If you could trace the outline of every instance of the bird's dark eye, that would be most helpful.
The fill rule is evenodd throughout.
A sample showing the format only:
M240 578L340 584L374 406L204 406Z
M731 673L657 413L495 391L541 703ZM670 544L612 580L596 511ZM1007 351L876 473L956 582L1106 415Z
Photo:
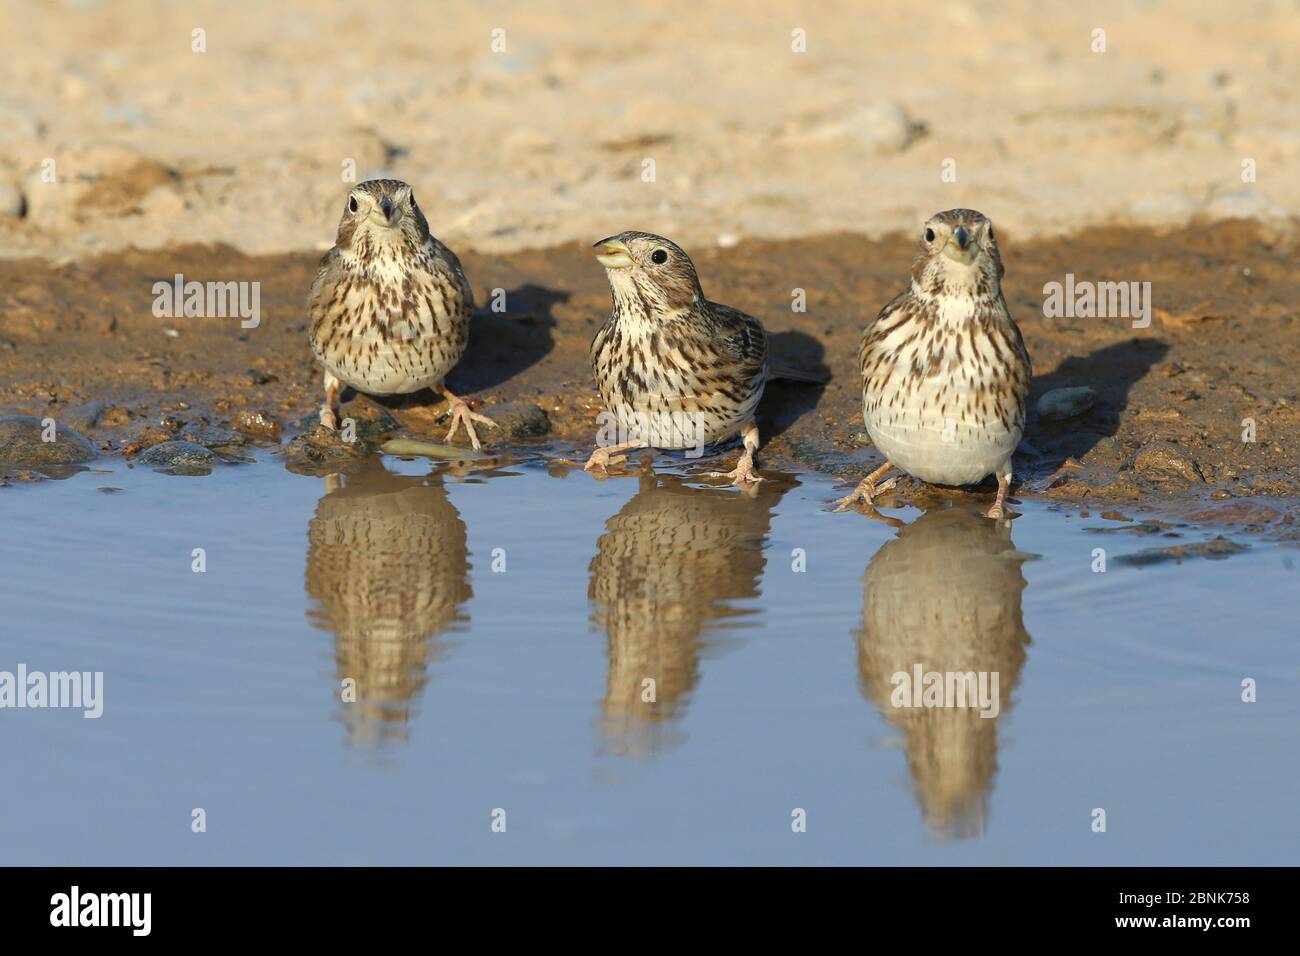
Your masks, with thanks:
M927 227L924 234L926 242L932 242L935 237L935 233L933 229Z
M358 204L355 197L351 197L349 200L349 210L353 213L357 212L358 208Z
M651 260L656 264L662 264L666 262L668 258L667 252L663 249L656 249L651 256Z

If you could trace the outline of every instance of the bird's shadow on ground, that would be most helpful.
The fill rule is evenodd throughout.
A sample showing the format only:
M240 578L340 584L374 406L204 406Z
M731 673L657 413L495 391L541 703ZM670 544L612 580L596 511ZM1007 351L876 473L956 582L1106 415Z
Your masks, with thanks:
M470 322L470 339L464 358L449 375L448 384L454 391L476 392L491 389L513 379L540 361L555 347L552 331L556 326L553 309L571 298L571 293L529 283L505 292L506 312L493 312L489 306L475 312Z
M770 379L765 389L758 413L760 431L765 440L779 435L797 421L800 417L818 407L825 384L830 380L830 372L823 360L825 352L825 344L813 336L797 331L769 333L769 357ZM787 371L795 372L800 378L783 378L782 374ZM804 375L817 380L803 381Z
M506 312L492 312L492 302L471 314L470 335L465 355L447 376L446 385L453 393L463 396L495 388L513 379L538 362L554 348L553 329L557 326L552 311L556 304L566 302L571 294L531 284L526 284L515 289L505 291ZM375 397L376 401L390 409L432 406L442 401L441 396L428 388L411 394Z
M1066 358L1053 373L1036 377L1032 382L1029 402L1031 413L1026 437L1040 455L1039 467L1050 467L1070 457L1082 458L1104 439L1116 434L1133 386L1148 374L1152 367L1162 361L1169 350L1169 345L1157 338L1132 338L1097 349L1086 355ZM1096 403L1092 409L1080 416L1060 422L1039 421L1034 410L1039 397L1052 389L1090 385L1097 393Z

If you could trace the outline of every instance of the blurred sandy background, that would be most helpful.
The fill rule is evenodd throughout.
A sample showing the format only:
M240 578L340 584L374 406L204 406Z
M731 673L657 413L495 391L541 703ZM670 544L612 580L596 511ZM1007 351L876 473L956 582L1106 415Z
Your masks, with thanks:
M390 174L412 182L437 234L455 244L492 252L596 238L630 227L670 234L690 246L848 230L874 235L913 227L930 212L957 205L976 206L1016 235L1064 233L1098 222L1181 225L1199 218L1250 217L1290 232L1300 200L1300 2L1052 4L955 0L933 4L698 2L596 4L307 2L264 3L64 0L4 0L0 13L5 82L0 92L0 255L73 256L125 247L220 241L254 254L328 246L345 196L343 161L355 160L358 179ZM1258 182L1242 183L1241 163L1256 160ZM193 29L205 30L206 53L191 52ZM1094 28L1106 30L1106 53L1092 52ZM792 52L794 29L805 30L807 53ZM645 158L656 163L656 182L641 181ZM956 183L940 179L947 158L955 160ZM40 178L46 159L55 160L56 183ZM492 52L493 30L504 30L505 52Z

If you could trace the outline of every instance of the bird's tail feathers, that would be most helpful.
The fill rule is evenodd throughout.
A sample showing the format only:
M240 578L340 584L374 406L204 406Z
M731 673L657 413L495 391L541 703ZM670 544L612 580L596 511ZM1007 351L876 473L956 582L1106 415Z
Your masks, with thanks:
M770 363L768 380L781 380L798 383L825 384L829 382L831 377L828 371L810 371L779 362Z

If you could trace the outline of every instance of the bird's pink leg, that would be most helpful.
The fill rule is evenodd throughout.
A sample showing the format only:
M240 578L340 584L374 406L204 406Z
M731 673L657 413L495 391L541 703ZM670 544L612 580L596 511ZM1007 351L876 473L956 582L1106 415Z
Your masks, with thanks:
M998 490L996 500L993 506L986 512L985 516L994 519L1001 519L1008 516L1008 511L1005 506L1005 501L1009 488L1011 473L1009 468L1006 473L998 475Z
M747 483L756 483L764 480L761 476L757 475L754 469L754 455L759 445L759 432L755 422L750 421L743 427L741 432L744 449L735 469L728 473L713 472L710 476L730 478L735 485L743 486Z
M873 501L875 494L893 487L897 480L893 479L876 488L875 482L894 467L887 460L883 465L861 480L852 493L836 501L837 510L846 510L860 499L869 504Z
M437 388L449 403L449 412L451 416L451 425L443 441L450 441L459 428L463 425L474 449L481 450L481 445L472 422L476 421L495 427L500 427L488 417L472 412L466 402L455 395L444 385Z
M337 430L338 424L337 414L339 397L343 387L343 382L327 370L324 374L324 381L325 399L320 411L320 423L329 430Z

